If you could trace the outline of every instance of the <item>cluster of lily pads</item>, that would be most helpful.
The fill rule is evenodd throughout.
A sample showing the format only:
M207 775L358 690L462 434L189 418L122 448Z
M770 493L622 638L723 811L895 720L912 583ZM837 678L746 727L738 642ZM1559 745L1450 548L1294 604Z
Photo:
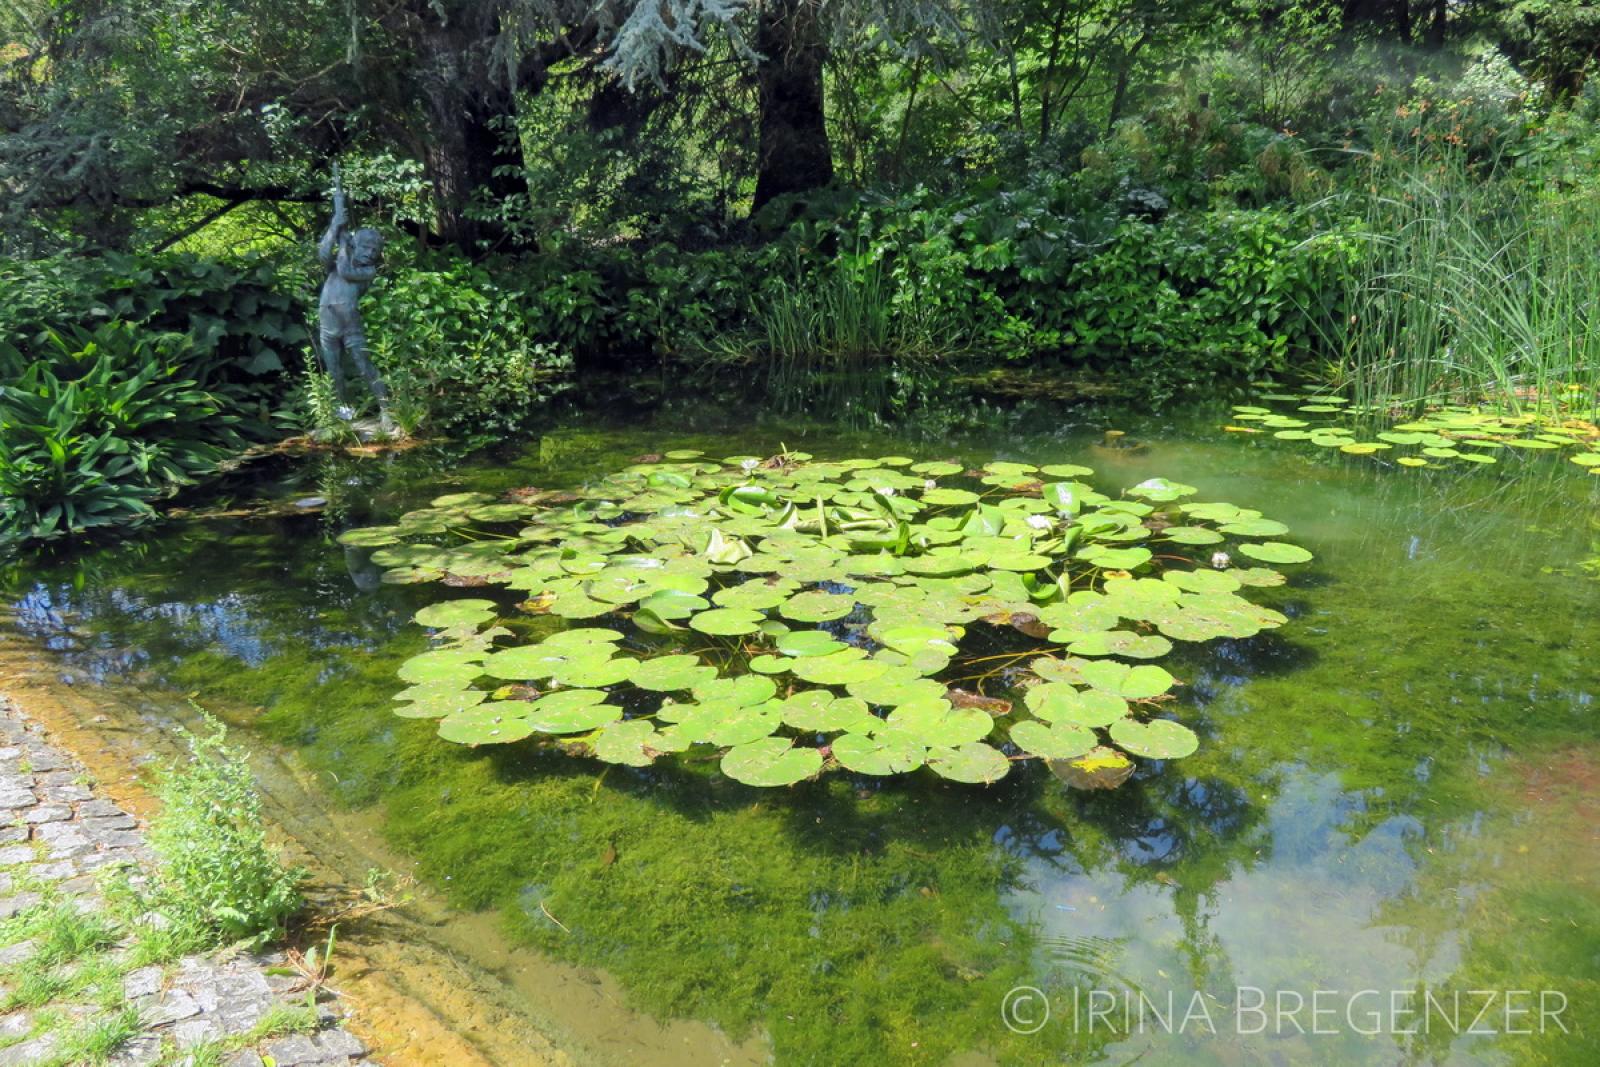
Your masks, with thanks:
M1259 398L1263 404L1235 405L1231 414L1230 432L1269 433L1278 440L1306 442L1353 455L1383 455L1406 467L1438 467L1453 464L1494 464L1503 449L1548 453L1565 450L1570 462L1600 474L1600 428L1592 421L1569 414L1506 413L1465 406L1443 406L1367 435L1350 427L1382 421L1385 411L1351 404L1341 396L1270 393Z
M894 775L923 768L960 782L995 782L1019 759L1040 758L1073 784L1109 788L1132 774L1134 757L1171 760L1196 751L1197 736L1165 711L1175 678L1155 662L1180 642L1248 637L1287 620L1239 592L1285 581L1272 565L1308 562L1310 552L1280 539L1287 527L1234 504L1188 501L1198 490L1156 477L1114 499L1091 486L1086 466L991 462L978 469L899 456L819 462L802 453L714 460L690 450L647 457L572 494L526 490L502 502L474 492L445 496L387 526L350 531L340 541L368 549L388 582L504 587L526 597L514 607L479 595L423 607L415 621L433 631L433 647L402 664L398 715L438 720L438 736L465 745L506 744L534 737L617 764L644 766L669 753L718 758L723 774L751 786L786 786L835 767L865 775Z

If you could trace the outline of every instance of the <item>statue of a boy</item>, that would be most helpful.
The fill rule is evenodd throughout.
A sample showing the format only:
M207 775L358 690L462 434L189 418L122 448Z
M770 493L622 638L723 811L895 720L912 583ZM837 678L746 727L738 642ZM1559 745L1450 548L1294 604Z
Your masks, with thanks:
M342 357L347 353L379 404L380 424L385 432L393 432L387 387L371 362L357 303L377 275L383 244L382 234L368 227L350 233L344 192L335 173L334 216L318 247L319 260L327 273L321 292L319 311L320 337L319 356L326 373L331 377L340 405L339 414L348 421L355 412L347 403Z

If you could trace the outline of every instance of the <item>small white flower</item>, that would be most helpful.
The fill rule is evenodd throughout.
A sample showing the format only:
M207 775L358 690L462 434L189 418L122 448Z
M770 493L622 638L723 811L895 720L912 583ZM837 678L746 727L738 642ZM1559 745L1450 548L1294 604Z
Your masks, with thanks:
M925 480L924 485L924 490L932 490L937 488L937 480L930 478Z
M751 458L743 460L740 465L743 472L748 473L754 470L759 464L759 460Z
M1218 551L1213 553L1211 560L1211 565L1218 570L1223 570L1228 568L1231 564L1231 558L1226 552Z
M1045 515L1029 515L1026 520L1027 525L1033 529L1042 531L1050 529L1053 525L1053 521Z
M895 495L896 490L892 487L884 487L879 491L885 496L891 496Z

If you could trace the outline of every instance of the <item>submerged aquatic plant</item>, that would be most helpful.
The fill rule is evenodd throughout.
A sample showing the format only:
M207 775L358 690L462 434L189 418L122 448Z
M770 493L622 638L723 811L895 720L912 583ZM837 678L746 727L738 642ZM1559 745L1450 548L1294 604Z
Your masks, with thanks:
M1286 526L1233 504L1186 502L1198 489L1155 477L1113 499L1090 486L1086 466L991 462L979 470L899 456L826 462L802 453L706 460L696 451L651 456L576 493L523 492L508 504L474 492L441 497L387 526L348 531L341 542L370 549L387 582L501 586L528 594L515 613L482 596L442 601L416 613L437 644L401 665L400 716L437 719L441 738L466 745L505 744L535 737L616 763L644 767L665 754L719 750L723 774L752 786L788 786L834 766L865 775L905 774L925 766L947 779L980 784L1004 777L1013 759L1042 758L1073 784L1107 787L1125 780L1137 758L1178 759L1197 750L1196 734L1162 712L1175 678L1156 663L1176 642L1248 637L1286 622L1284 615L1239 596L1242 587L1282 584L1279 571L1230 561L1297 564L1313 557L1282 540Z

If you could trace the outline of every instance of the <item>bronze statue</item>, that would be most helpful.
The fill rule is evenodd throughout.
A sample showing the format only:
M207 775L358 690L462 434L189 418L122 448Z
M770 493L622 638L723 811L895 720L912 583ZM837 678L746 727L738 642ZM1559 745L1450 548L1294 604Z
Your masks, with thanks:
M336 167L332 222L318 245L319 260L328 274L321 290L319 313L320 337L319 358L331 380L340 405L338 414L347 421L354 417L354 409L347 403L343 363L343 356L347 353L379 404L380 426L386 434L393 431L387 387L371 362L357 304L376 276L381 258L383 236L371 227L350 232L345 197Z

